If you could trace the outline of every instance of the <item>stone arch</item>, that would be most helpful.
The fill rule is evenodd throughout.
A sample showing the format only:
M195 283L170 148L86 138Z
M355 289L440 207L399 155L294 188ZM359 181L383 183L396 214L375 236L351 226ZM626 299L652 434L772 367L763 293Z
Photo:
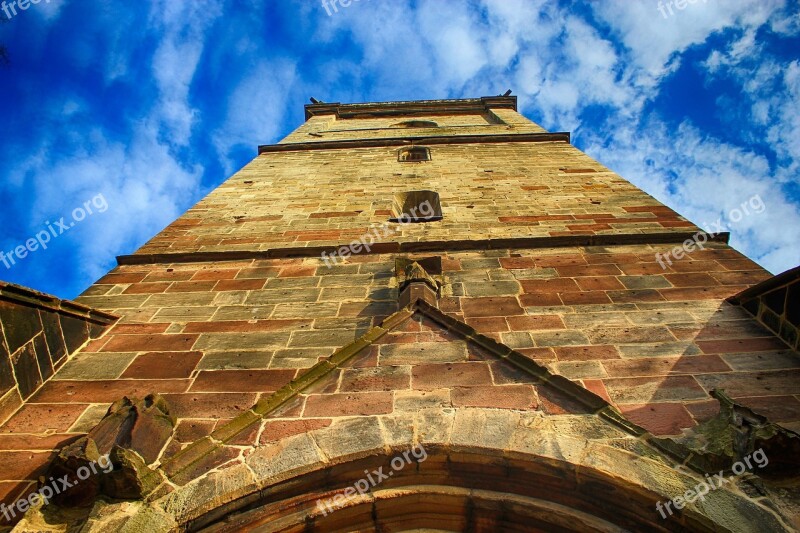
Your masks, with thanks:
M697 485L702 478L677 467L641 442L591 415L544 416L540 414L477 408L444 409L345 419L325 428L294 436L249 451L241 463L219 469L144 504L132 514L130 505L93 514L124 521L125 529L234 531L245 528L263 531L346 531L355 527L373 528L376 520L394 530L433 528L456 531L478 526L512 531L525 529L597 531L645 530L664 531L737 531L756 523L761 531L789 531L778 516L733 489L721 488L663 520L656 511L655 502L666 501ZM332 498L383 465L385 475L393 459L412 449L425 450L425 459L408 464L363 495L357 495L325 513L317 500Z

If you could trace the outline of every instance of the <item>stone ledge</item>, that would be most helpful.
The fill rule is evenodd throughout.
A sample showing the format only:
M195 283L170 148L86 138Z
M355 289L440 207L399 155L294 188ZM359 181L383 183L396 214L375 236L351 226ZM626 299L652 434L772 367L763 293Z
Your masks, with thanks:
M375 147L408 146L415 142L422 142L427 145L448 144L446 145L468 144L512 143L533 142L539 143L548 142L570 142L570 132L557 132L555 133L537 133L493 134L478 135L474 134L462 135L421 135L367 139L338 140L292 143L269 145L259 145L258 150L259 155L267 153L318 150L349 149Z
M83 305L73 301L63 299L22 286L0 281L0 297L11 302L33 307L70 316L101 325L110 325L118 320L118 316Z
M651 233L582 235L464 240L400 242L373 243L370 251L358 255L374 255L400 253L495 250L504 249L527 249L648 244L669 244L682 243L696 234L695 232L676 231L652 232ZM137 265L235 261L259 259L270 259L320 257L323 252L330 254L339 249L338 246L317 246L278 248L267 250L240 250L209 252L172 253L123 255L117 257L118 265ZM710 242L728 243L731 233L723 232L712 236L707 236Z

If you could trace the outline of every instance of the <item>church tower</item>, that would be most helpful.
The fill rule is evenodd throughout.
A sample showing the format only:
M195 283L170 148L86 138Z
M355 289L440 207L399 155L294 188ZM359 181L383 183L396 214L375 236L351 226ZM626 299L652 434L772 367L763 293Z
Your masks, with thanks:
M20 531L36 530L48 524L84 523L85 531L417 531L787 531L800 527L797 486L800 419L799 270L774 277L727 244L728 235L707 233L570 144L570 133L547 131L518 113L515 96L470 99L354 104L316 102L306 107L306 122L277 144L260 146L256 158L97 282L72 304L5 284L0 289L0 317L6 334L1 348L0 465L6 507L45 487L52 472L68 474L75 486L29 510L13 507ZM80 479L79 465L92 465L106 454L115 468ZM49 343L55 332L73 342L57 353ZM758 211L761 198L742 198L742 209Z

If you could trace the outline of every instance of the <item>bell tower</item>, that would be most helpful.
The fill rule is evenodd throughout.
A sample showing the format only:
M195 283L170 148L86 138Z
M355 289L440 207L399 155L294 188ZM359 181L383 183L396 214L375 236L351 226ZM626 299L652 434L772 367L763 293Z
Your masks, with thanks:
M407 530L711 530L749 528L782 531L797 527L797 498L778 488L796 479L800 420L800 366L797 335L798 271L773 277L727 244L728 234L709 234L572 145L568 132L548 132L519 113L515 96L351 104L317 102L305 106L306 122L276 144L260 146L253 160L88 289L77 302L103 319L91 338L40 379L0 429L0 455L29 458L6 475L7 505L35 488L66 443L84 437L78 456L91 444L116 461L113 487L102 483L81 497L94 507L81 518L91 531L122 528L290 531ZM28 512L21 526L72 521L77 512L53 504ZM706 475L720 473L731 483L709 488ZM750 465L745 476L736 473L739 463Z

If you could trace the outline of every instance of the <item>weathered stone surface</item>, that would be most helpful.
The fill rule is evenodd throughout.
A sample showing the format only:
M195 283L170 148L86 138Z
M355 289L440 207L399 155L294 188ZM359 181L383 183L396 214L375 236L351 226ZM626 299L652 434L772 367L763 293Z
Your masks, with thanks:
M158 395L151 394L140 400L124 398L111 405L105 418L88 433L87 437L95 442L101 454L109 453L114 446L118 446L136 451L148 464L155 461L164 445L173 432L175 421L164 398Z
M438 128L402 130L384 113L336 116L320 111L280 146L261 155L131 257L87 291L82 301L122 313L121 326L87 344L79 327L66 333L63 351L43 316L45 350L33 350L40 380L65 362L67 346L86 346L63 370L64 379L24 387L38 405L68 404L70 416L50 416L35 428L86 431L109 401L155 391L168 394L185 430L165 448L161 468L173 478L148 496L175 519L175 528L201 528L242 505L257 508L270 526L297 518L298 529L324 529L323 517L347 531L350 518L366 519L363 530L392 528L373 521L372 512L407 514L409 501L417 512L400 528L425 527L429 516L444 516L450 530L491 530L510 516L525 516L521 528L540 521L563 529L605 518L632 531L649 528L632 514L654 518L655 528L713 529L714 522L691 509L666 525L655 514L650 488L666 491L686 485L672 469L655 470L643 457L663 466L686 449L658 445L652 434L674 434L698 423L711 385L725 384L737 400L744 398L798 428L796 365L773 335L794 319L789 290L769 296L760 315L772 330L723 300L766 274L720 241L661 268L654 257L691 236L696 228L569 144L566 136L548 134L516 113L510 98L480 103L480 113L442 111ZM431 446L429 459L374 490L404 490L375 504L371 495L329 518L314 510L317 492L341 490L345 475L416 442ZM386 186L430 187L441 196L444 218L433 223L382 225L391 214L392 194ZM384 137L410 135L416 139L437 135L429 161L401 164ZM439 297L418 300L413 310L427 316L423 321L396 310L398 296L412 278ZM18 453L13 467L0 472L0 492L20 478L33 482L36 461ZM96 520L108 529L137 526L129 508L116 507ZM118 465L133 476L124 484L138 487L136 456L118 451ZM363 238L375 246L332 261L330 252ZM569 522L558 510L581 509L591 518ZM427 491L398 488L402 479L437 488ZM325 485L328 469L336 469L338 486ZM36 438L36 453L46 459L45 440ZM396 259L412 268L396 278ZM465 133L479 136L466 145L455 138ZM160 436L142 453L154 456ZM530 135L521 142L506 142L522 131ZM96 326L86 326L86 337L100 334ZM186 523L207 512L207 523ZM312 145L336 139L342 145ZM6 411L21 403L11 397Z

